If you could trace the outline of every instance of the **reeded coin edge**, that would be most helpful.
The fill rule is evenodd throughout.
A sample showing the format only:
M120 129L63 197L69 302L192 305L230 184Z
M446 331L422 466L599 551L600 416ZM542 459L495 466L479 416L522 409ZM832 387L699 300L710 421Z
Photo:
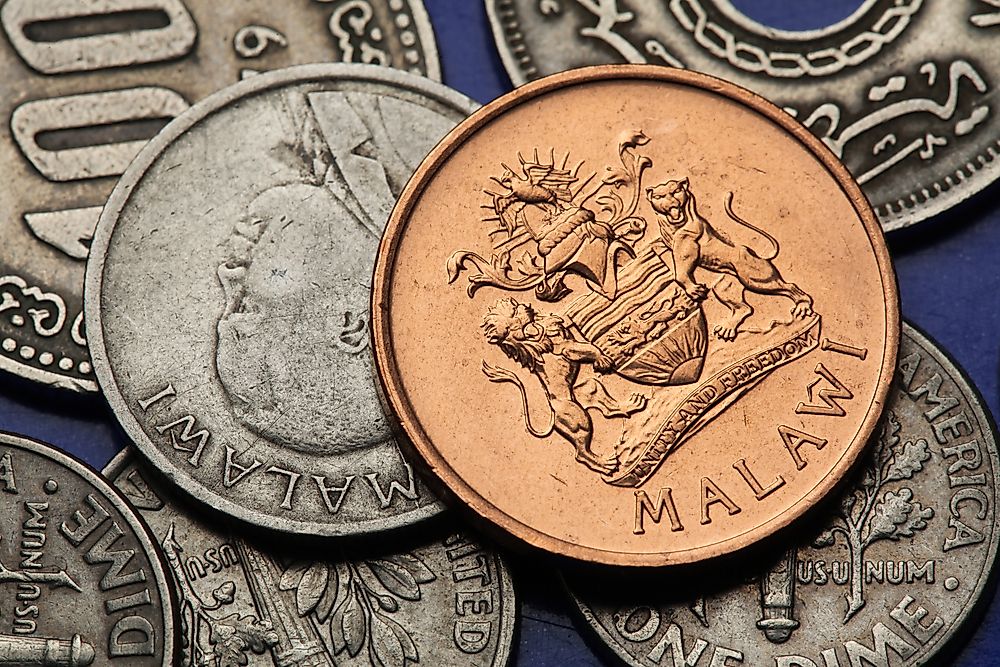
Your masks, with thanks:
M47 443L25 436L0 430L0 443L16 449L26 450L47 458L82 478L87 483L101 492L129 524L149 560L156 587L164 606L165 629L163 651L163 667L171 667L174 663L175 653L180 645L180 613L171 577L167 574L168 569L152 531L131 502L97 471L84 461Z
M515 650L516 631L518 627L520 601L510 575L509 567L503 555L498 551L493 551L494 559L497 565L496 570L500 592L500 604L501 608L500 625L500 636L496 658L493 663L495 667L505 667L510 662ZM506 599L511 600L511 604L504 604ZM492 549L496 548L492 545L488 545Z
M785 528L837 487L858 459L880 418L895 370L900 331L898 290L884 235L865 196L848 171L825 145L794 119L757 94L706 74L653 65L602 65L566 71L531 82L487 104L453 129L432 151L416 171L398 199L380 243L372 286L372 329L374 358L382 390L408 439L432 475L478 515L526 545L582 561L618 566L651 567L694 563L735 553ZM628 554L581 546L543 533L505 513L466 483L436 450L405 393L395 358L389 319L394 271L400 242L409 217L436 171L465 141L502 114L543 95L566 87L610 80L634 80L691 86L749 107L805 145L833 177L852 204L868 235L879 270L886 303L885 345L877 389L858 432L823 481L771 521L723 541L681 552Z
M995 517L1000 509L997 504L1000 497L1000 433L983 397L975 383L958 362L949 352L928 334L916 325L904 320L903 327L906 336L945 369L969 405L980 427L982 433L991 435L990 442L984 443L992 458L994 490L992 501ZM976 623L992 602L992 596L987 593L995 589L1000 571L996 570L1000 548L1000 531L994 526L983 569L977 576L977 584L972 601L961 622L953 624L948 633L936 640L934 655L947 656L974 627Z
M993 508L997 507L997 492L1000 487L1000 453L997 448L1000 437L996 424L988 411L983 397L971 379L954 358L929 335L915 325L903 320L902 325L903 337L908 338L945 369L967 401L982 431L991 435L991 442L984 443L992 459L993 479L994 485ZM1000 532L994 527L982 570L978 573L975 589L969 606L956 615L961 619L949 626L948 631L923 648L932 647L922 655L934 664L961 649L960 642L974 629L979 618L992 603L992 597L987 594L996 587L998 575L997 561ZM588 632L600 639L600 648L613 653L625 664L639 666L634 657L623 650L619 641L609 633L588 604L576 594L564 575L559 573L561 587L571 601L573 610L582 618Z
M894 201L888 201L876 208L876 215L885 232L893 232L930 219L952 208L983 191L1000 177L1000 160L997 155L1000 144L1000 138L982 152L974 156L961 168L944 179L915 187L908 193ZM484 0L497 51L506 71L514 86L521 87L531 80L538 80L539 72L531 52L523 38L514 0ZM760 27L766 32L780 36L786 33L800 36L824 31L780 31L753 21L736 10L729 12L729 6L724 3L719 7L737 21ZM899 211L892 211L892 205L899 207ZM950 177L954 182L950 184L946 182Z
M480 106L475 101L452 89L426 78L382 66L348 63L301 65L259 74L216 92L200 101L168 124L144 147L119 180L101 214L93 239L84 281L84 313L92 364L101 389L118 422L142 455L188 496L244 523L271 531L325 537L340 537L394 530L437 516L445 509L440 501L404 515L342 525L292 519L250 511L237 503L218 495L172 461L153 444L138 422L121 392L107 350L100 306L107 252L121 212L147 171L170 144L192 127L224 107L247 97L294 84L353 81L393 86L423 95L468 116Z

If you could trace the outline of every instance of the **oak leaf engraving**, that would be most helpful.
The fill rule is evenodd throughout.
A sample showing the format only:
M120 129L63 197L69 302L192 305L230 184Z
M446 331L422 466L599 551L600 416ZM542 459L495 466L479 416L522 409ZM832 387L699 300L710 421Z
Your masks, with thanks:
M919 502L912 502L913 494L909 488L904 488L897 492L887 492L881 501L875 505L872 518L869 526L869 533L865 541L866 545L880 539L898 540L902 537L912 537L915 530L921 530L927 526L926 520L933 516L933 510L929 508L923 508Z
M262 655L269 647L278 643L278 637L269 623L259 621L256 617L233 614L215 622L211 626L210 641L214 648L218 667L245 667L248 663L247 651Z
M893 411L887 411L878 436L869 455L871 459L856 485L841 498L839 516L812 542L815 548L826 548L836 544L841 536L850 554L850 587L846 596L848 607L844 620L845 624L865 606L863 573L864 553L869 546L881 540L897 541L902 538L913 538L917 531L925 529L929 520L934 516L934 511L915 500L910 487L890 488L894 483L911 479L922 470L931 456L926 440L904 441L900 438L901 425Z
M914 442L906 442L898 452L894 452L894 459L886 475L886 481L907 480L912 478L914 474L921 471L924 463L930 459L930 454L926 440L921 439Z

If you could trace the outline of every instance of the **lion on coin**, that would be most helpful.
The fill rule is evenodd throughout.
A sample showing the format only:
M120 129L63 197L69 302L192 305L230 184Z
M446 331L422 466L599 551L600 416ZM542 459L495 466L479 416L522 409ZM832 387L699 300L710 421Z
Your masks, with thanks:
M646 197L656 215L662 240L672 253L676 280L690 297L696 301L705 299L710 289L694 279L695 268L732 276L738 283L723 278L712 289L721 302L731 310L731 316L714 328L714 333L723 340L735 340L739 326L753 313L753 308L746 302L744 289L759 294L785 296L793 302L792 315L799 319L812 315L813 299L796 285L785 280L773 262L779 251L778 243L771 235L737 216L732 209L732 192L727 197L726 210L731 219L767 239L773 250L768 254L761 254L746 245L734 242L698 212L695 195L691 192L688 178L683 178L646 188Z
M540 382L547 398L549 412L546 426L540 430L531 423L527 390L515 372L483 362L483 371L492 382L508 382L516 385L520 391L526 429L533 437L544 438L555 432L574 445L577 461L600 473L609 474L617 470L617 460L599 457L591 449L593 423L587 411L594 408L607 418L626 417L645 408L647 397L635 392L626 400L614 399L595 376L579 382L581 366L588 363L599 373L613 372L613 360L591 343L580 341L573 337L560 316L536 314L532 307L508 297L499 300L487 310L482 326L487 341L501 348L507 356L531 372Z

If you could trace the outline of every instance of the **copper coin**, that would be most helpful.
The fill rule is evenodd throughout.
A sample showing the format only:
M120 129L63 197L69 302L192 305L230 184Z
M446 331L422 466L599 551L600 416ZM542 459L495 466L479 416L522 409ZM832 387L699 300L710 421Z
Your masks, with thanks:
M875 215L843 165L798 123L759 96L709 76L650 66L602 66L560 74L523 87L480 110L454 130L423 162L400 197L380 246L373 291L375 354L385 392L408 437L435 477L476 513L522 541L551 552L597 563L644 566L699 562L749 546L792 522L834 488L862 451L884 406L899 343L898 299L886 246Z

